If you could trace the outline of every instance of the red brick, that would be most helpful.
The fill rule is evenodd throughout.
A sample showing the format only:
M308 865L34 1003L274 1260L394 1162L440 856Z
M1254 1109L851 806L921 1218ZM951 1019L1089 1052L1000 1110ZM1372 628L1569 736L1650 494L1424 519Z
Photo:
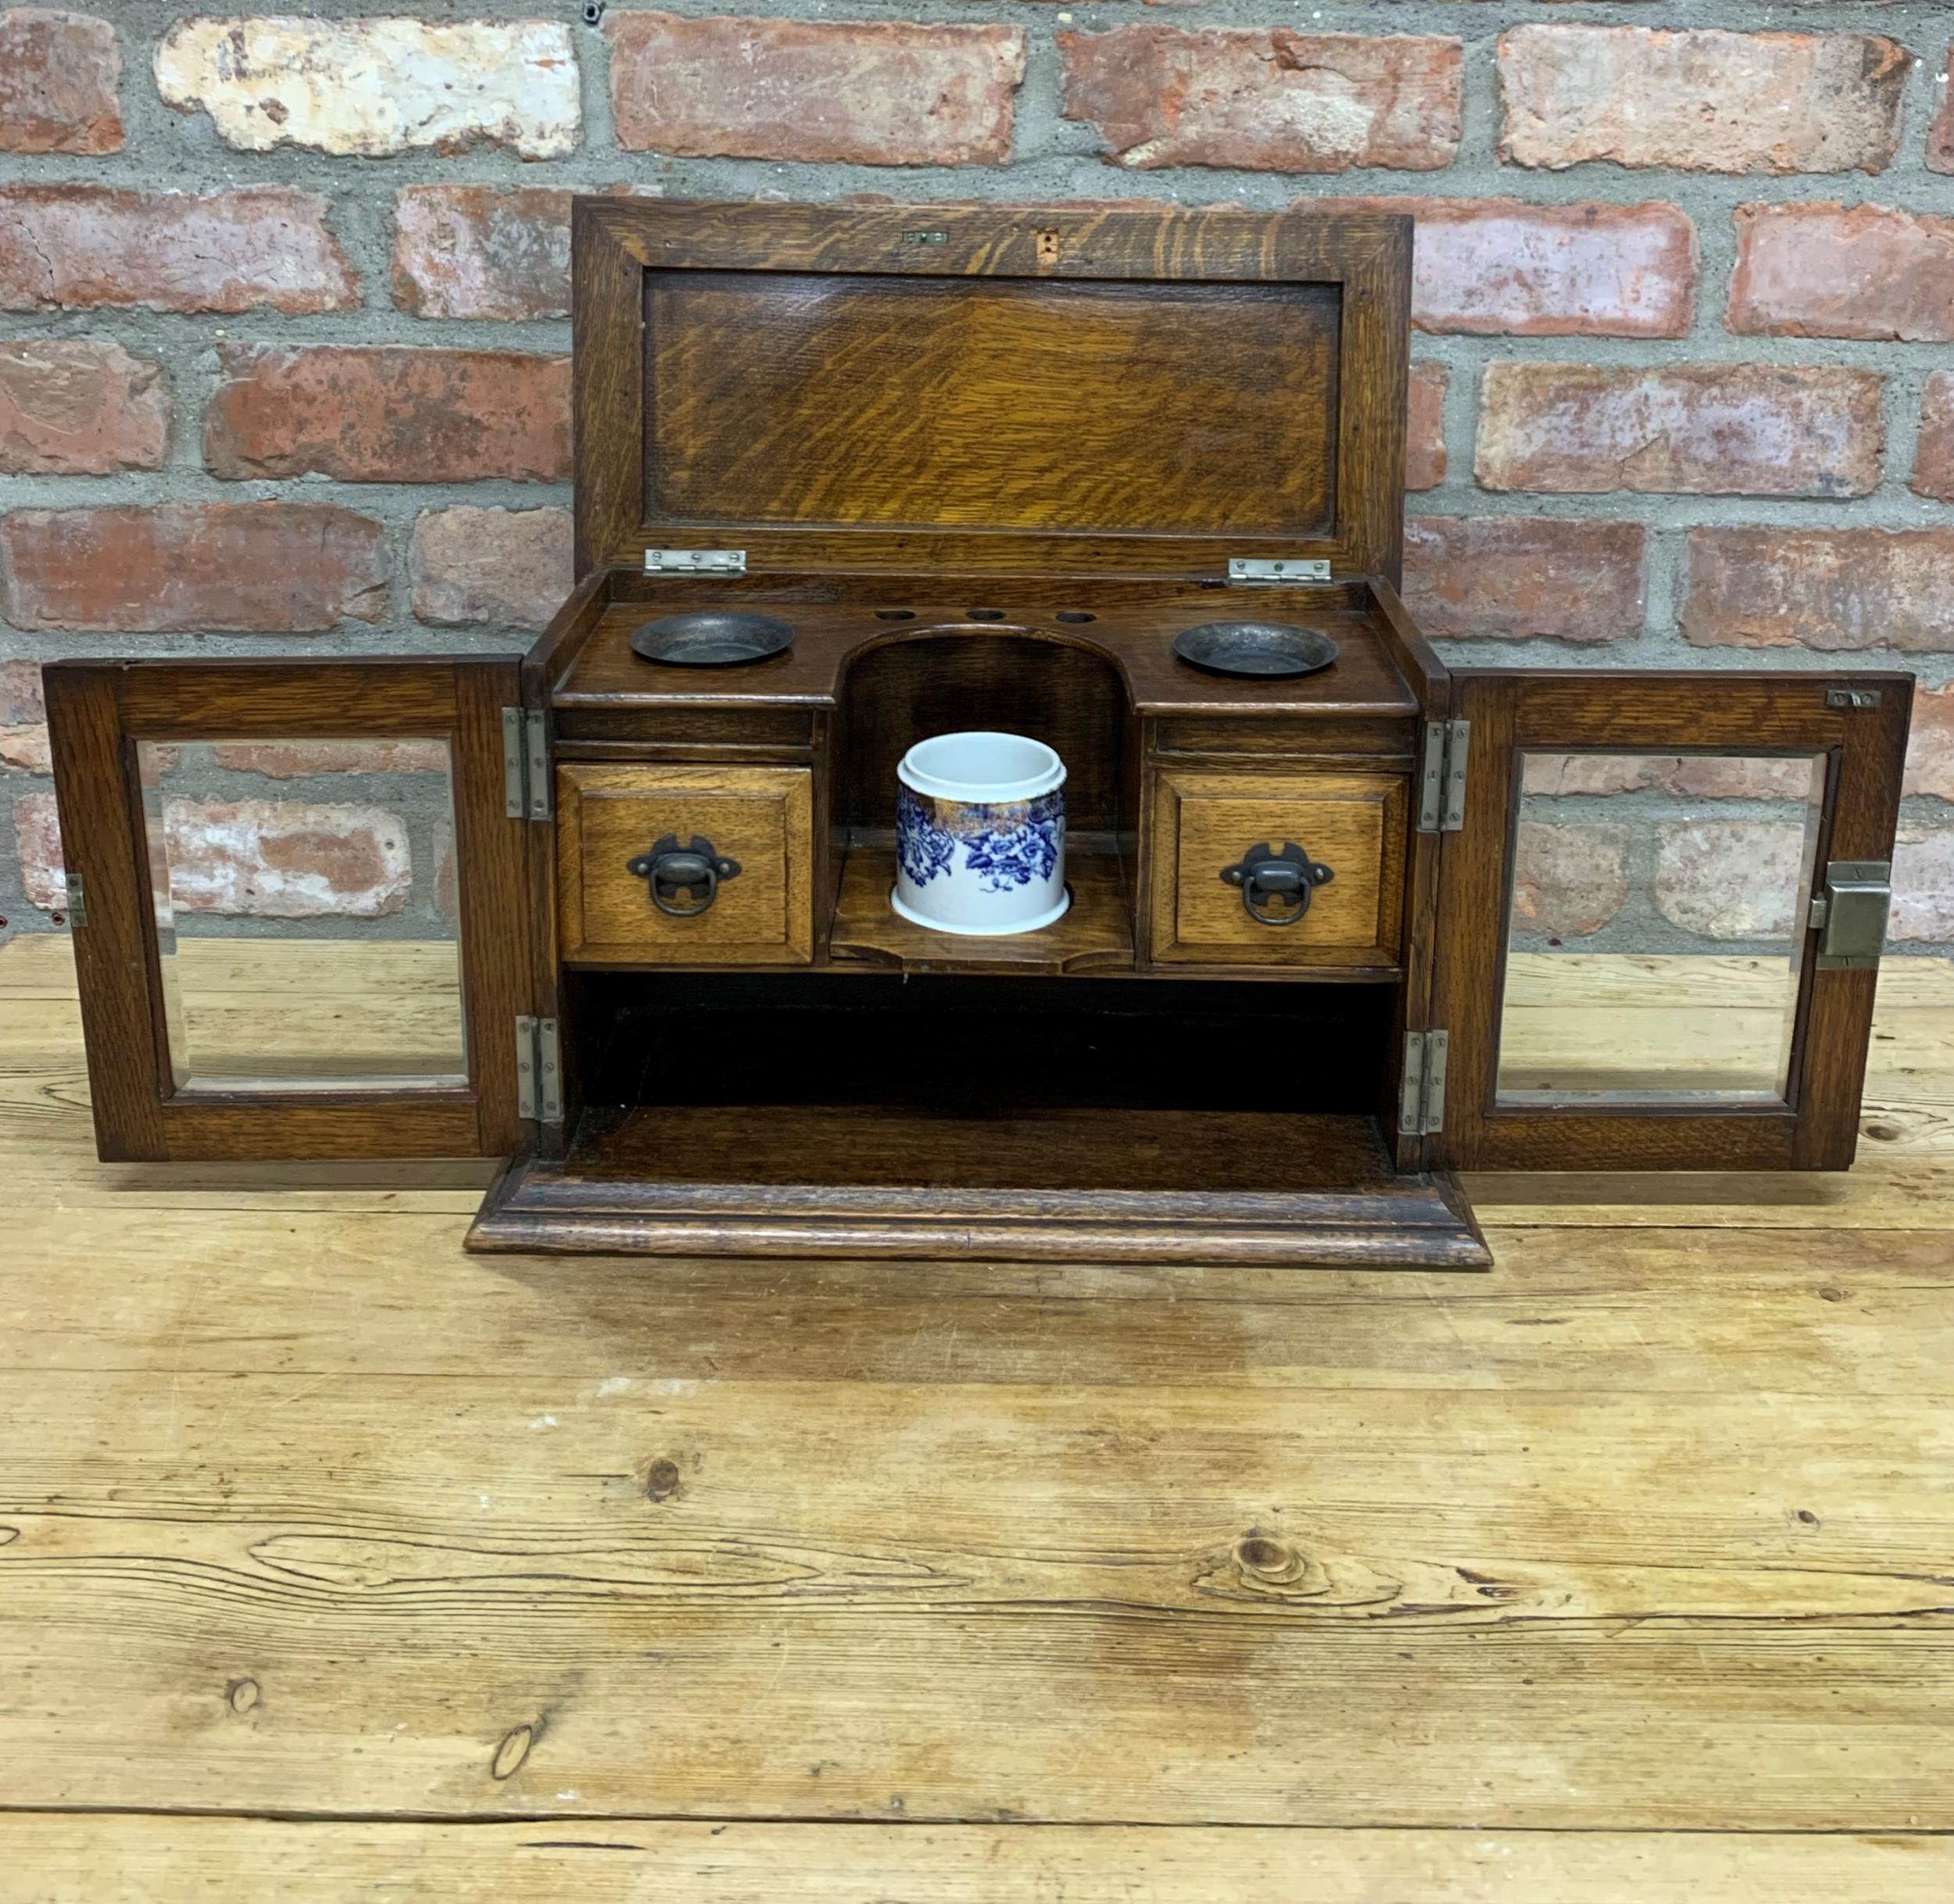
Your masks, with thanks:
M1954 829L1931 829L1909 824L1900 827L1895 841L1893 869L1894 903L1888 940L1944 943L1954 939Z
M358 279L325 223L327 202L317 194L283 186L256 185L197 195L74 184L45 184L0 188L0 309L139 306L177 312L238 313L264 308L295 315L351 309L359 303Z
M371 806L253 800L228 803L170 800L164 803L163 822L169 854L171 904L180 912L277 918L375 917L403 911L413 880L408 830L401 816Z
M422 514L414 524L409 560L413 611L421 621L440 626L498 625L541 630L561 605L574 582L572 517L564 510L514 510L463 506Z
M62 11L24 8L0 13L0 150L33 153L103 154L120 149L124 131L119 109L120 48L113 26L106 20Z
M217 743L212 750L216 764L224 769L256 773L270 778L284 780L337 774L446 772L449 764L446 743L438 740L310 740L294 739L256 743Z
M1668 202L1533 206L1512 198L1480 199L1410 195L1337 199L1335 202L1408 213L1415 220L1412 322L1427 331L1534 335L1596 335L1667 338L1686 335L1693 324L1699 257L1695 227L1684 211Z
M1926 796L1954 803L1954 684L1937 689L1916 688L1902 793L1909 796Z
M487 144L506 147L527 160L564 156L578 145L582 127L579 68L570 20L422 21L397 6L392 13L336 20L295 18L299 9L253 17L178 19L156 44L152 66L161 99L179 111L207 113L217 138L232 148L258 152L287 145L331 154L378 158L424 148L450 156Z
M45 775L52 770L41 692L39 664L30 660L0 660L0 764Z
M1554 824L1525 821L1516 829L1512 915L1515 926L1559 941L1598 932L1619 914L1629 894L1628 827L1616 824Z
M1673 925L1704 937L1719 941L1787 938L1791 932L1802 890L1806 828L1798 821L1716 820L1663 825L1658 831L1656 864L1650 896L1658 911Z
M1841 496L1868 494L1879 482L1884 438L1879 406L1884 379L1875 371L1831 367L1697 364L1637 369L1508 360L1488 365L1483 381L1475 470L1479 485L1488 489L1591 492L1620 489L1639 492Z
M1446 366L1434 364L1413 364L1409 374L1405 485L1408 490L1416 492L1435 488L1444 481L1448 469L1448 454L1444 436L1444 405L1449 378Z
M1933 373L1926 379L1915 463L1910 487L1918 493L1946 502L1954 502L1954 372L1943 370Z
M687 156L723 156L881 165L1001 165L1010 158L1016 89L1025 75L1025 36L1017 27L962 23L813 22L737 17L689 19L654 11L616 13L605 28L611 41L611 99L617 138L623 148Z
M1146 22L1100 33L1060 32L1056 39L1065 71L1065 116L1096 124L1113 163L1133 169L1192 165L1299 173L1339 173L1358 166L1423 170L1444 168L1456 156L1460 137L1462 43L1454 38L1295 33L1286 28L1186 30Z
M1734 213L1738 252L1730 283L1727 324L1733 332L1916 342L1954 342L1954 218L1927 217L1870 205L1808 204L1742 205Z
M1852 651L1885 646L1903 650L1954 650L1954 528L1892 531L1873 528L1809 529L1774 527L1698 528L1690 536L1687 600L1681 619L1682 632L1695 645L1758 648L1801 646L1821 652Z
M1893 40L1866 34L1740 33L1561 24L1514 27L1500 38L1498 61L1504 118L1498 155L1505 162L1555 170L1587 161L1732 174L1884 170L1898 149L1901 104L1912 56Z
M64 911L66 903L65 874L55 797L51 792L35 791L20 795L13 803L13 821L16 849L21 870L24 896L35 907L49 912Z
M155 361L133 358L113 342L44 339L0 342L0 473L95 474L160 467L166 454L170 411L170 389Z
M212 631L292 632L329 628L343 617L374 623L387 614L388 571L381 524L345 508L319 503L256 503L113 506L57 511L16 510L0 524L0 582L5 582L6 617L20 628L167 632Z
M1514 640L1550 636L1579 643L1628 639L1641 631L1644 531L1640 524L1510 517L1412 517L1406 522L1405 596L1427 632L1444 638Z
M396 197L392 279L393 300L399 307L421 317L517 320L563 317L570 310L570 191L551 188L437 184L405 187ZM617 195L656 195L654 188L621 186L608 188Z
M206 410L203 456L211 473L223 479L288 478L314 473L348 481L456 481L491 478L551 481L570 476L569 359L531 353L391 347L236 344L221 348L223 378Z
M1812 770L1808 760L1757 757L1554 754L1530 753L1524 757L1523 786L1526 794L1548 796L1609 795L1653 789L1695 798L1805 799L1810 795Z
M1954 45L1950 45L1944 55L1937 82L1939 104L1929 131L1926 164L1930 170L1941 173L1954 172L1954 84L1950 83L1949 74L1954 70Z

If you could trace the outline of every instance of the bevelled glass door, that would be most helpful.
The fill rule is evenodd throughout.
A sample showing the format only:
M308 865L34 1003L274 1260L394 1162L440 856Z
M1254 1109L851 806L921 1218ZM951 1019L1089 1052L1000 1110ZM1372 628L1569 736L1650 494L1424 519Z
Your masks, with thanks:
M506 800L503 708L520 703L518 667L509 660L57 663L46 674L66 873L80 896L74 935L98 1144L105 1158L492 1156L524 1147L517 1084L517 1018L535 1010L532 826Z
M1467 761L1463 823L1443 842L1433 1022L1446 1030L1447 1079L1440 1127L1427 1139L1430 1161L1488 1168L1677 1169L1844 1168L1852 1159L1868 1041L1911 693L1909 677L1462 671L1454 675L1454 743Z

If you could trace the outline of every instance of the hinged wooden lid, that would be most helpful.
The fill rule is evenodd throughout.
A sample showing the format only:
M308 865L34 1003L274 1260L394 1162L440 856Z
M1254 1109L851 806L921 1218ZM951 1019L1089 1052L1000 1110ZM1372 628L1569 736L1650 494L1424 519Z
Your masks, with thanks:
M1412 223L1407 217L1362 211L722 205L579 197L574 209L577 565L641 567L646 549L743 548L751 568L1221 574L1229 558L1327 560L1335 577L1400 574Z

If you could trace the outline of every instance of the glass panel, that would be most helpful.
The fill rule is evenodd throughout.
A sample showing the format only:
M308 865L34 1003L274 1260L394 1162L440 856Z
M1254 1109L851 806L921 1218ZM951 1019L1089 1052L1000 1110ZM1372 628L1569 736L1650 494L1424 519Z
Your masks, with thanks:
M199 743L137 743L172 1075L179 1092L453 1086L467 1083L467 1067L456 893L451 766L446 742L436 739L213 740Z
M1495 1095L1501 1104L1760 1104L1785 1101L1825 781L1823 756L1636 755L1531 753L1523 754Z

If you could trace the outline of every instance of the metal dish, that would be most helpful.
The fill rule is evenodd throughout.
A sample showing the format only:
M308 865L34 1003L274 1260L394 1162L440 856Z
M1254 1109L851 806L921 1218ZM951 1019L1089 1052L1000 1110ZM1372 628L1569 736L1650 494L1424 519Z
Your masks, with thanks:
M1184 630L1174 639L1173 650L1181 659L1205 671L1234 676L1261 678L1290 677L1315 672L1331 664L1339 654L1337 642L1320 630L1283 623L1242 621L1210 622Z
M792 625L775 617L744 611L707 611L675 614L647 621L634 631L630 644L635 653L650 661L663 664L703 667L732 666L757 660L783 651L791 645L795 634Z

